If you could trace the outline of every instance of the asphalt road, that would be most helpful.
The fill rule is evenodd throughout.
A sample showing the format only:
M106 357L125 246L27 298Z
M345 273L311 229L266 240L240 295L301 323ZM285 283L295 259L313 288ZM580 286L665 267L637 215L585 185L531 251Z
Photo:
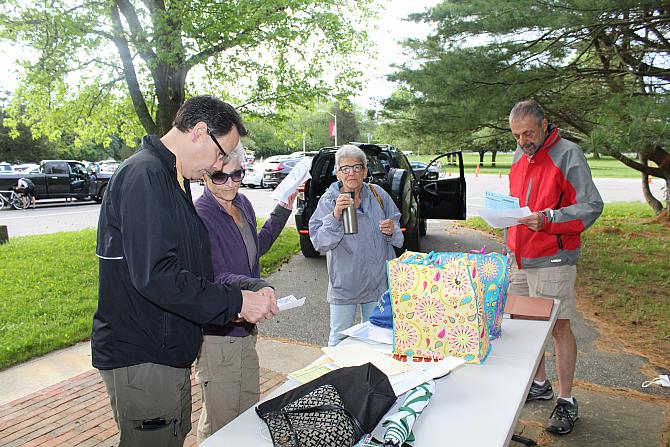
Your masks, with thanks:
M44 234L65 231L75 231L87 228L96 228L100 206L92 202L82 201L47 200L38 202L36 209L18 211L6 208L0 211L0 225L7 225L10 237L37 234ZM483 207L485 189L503 193L508 193L508 176L486 175L466 175L468 216L473 216L476 210ZM635 179L608 179L603 178L594 180L605 202L622 201L644 201L640 181ZM259 217L268 217L275 205L271 197L271 190L242 188L241 190L252 202ZM658 180L651 185L653 191L660 199L662 186ZM203 187L192 182L193 197L197 198L202 192ZM294 225L294 220L289 218L289 225Z

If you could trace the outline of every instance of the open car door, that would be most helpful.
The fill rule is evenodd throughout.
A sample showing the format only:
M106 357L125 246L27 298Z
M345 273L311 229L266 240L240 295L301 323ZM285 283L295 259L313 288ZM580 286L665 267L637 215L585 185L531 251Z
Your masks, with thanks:
M421 219L449 219L462 220L466 219L466 183L464 175L463 157L461 150L441 155L431 161L418 180L420 198L421 214Z

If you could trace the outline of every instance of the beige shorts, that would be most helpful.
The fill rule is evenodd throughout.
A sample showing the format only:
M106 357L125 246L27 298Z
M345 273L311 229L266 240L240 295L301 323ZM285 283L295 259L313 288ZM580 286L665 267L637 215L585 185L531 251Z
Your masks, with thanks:
M260 395L259 370L259 361L256 349L257 336L235 337L225 336L205 335L201 349L195 364L195 370L196 380L201 387L203 407L198 425L197 433L198 441L201 442L259 401Z
M557 319L570 319L576 314L576 306L574 294L574 287L576 279L576 265L565 265L554 267L532 268L519 270L513 257L510 278L509 294L540 297L555 298L560 300L560 304Z

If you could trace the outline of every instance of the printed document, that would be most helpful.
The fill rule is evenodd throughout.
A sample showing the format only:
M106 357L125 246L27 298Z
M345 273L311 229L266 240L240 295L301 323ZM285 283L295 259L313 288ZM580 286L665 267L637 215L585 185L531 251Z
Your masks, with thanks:
M328 347L322 347L322 351L340 367L357 366L363 365L369 362L373 364L388 376L390 376L404 372L410 369L408 365L378 351L369 345L359 344L351 345Z
M298 189L299 186L307 180L311 178L310 172L312 159L308 157L305 157L295 165L284 179L273 192L271 196L274 199L281 202L288 203L289 196Z
M507 195L502 194L491 191L485 191L485 197L484 208L489 209L517 209L520 207L518 198Z
M341 334L360 339L367 342L374 342L388 344L392 344L393 338L393 330L376 326L368 321L366 321L340 332Z

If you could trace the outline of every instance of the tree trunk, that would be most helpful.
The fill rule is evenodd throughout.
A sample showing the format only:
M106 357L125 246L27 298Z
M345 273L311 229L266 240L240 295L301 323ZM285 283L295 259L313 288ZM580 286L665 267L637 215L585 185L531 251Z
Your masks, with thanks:
M496 166L496 162L497 150L493 150L492 153L492 161L491 166L495 168Z
M483 166L484 164L484 156L486 152L487 151L481 151L480 149L479 154L479 162L480 166Z
M177 112L185 100L185 85L186 71L183 67L176 68L164 64L160 64L156 71L155 82L158 106L156 113L156 122L157 134L160 138L172 128L172 124Z
M663 211L663 204L657 199L653 195L650 190L649 183L649 176L643 173L642 176L642 188L644 197L646 201L649 205L654 211L657 216Z

